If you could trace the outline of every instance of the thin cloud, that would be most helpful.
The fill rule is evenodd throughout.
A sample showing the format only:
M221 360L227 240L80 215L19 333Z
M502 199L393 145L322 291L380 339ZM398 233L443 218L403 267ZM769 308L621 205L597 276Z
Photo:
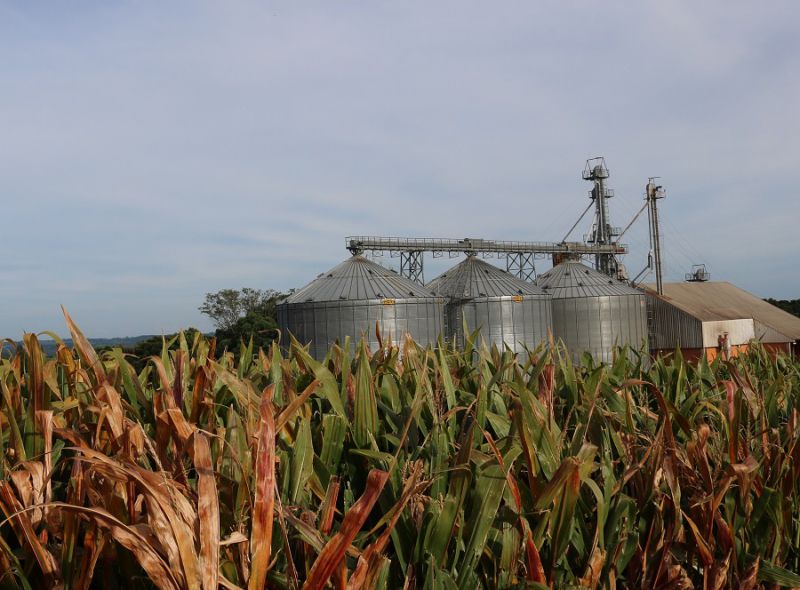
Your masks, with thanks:
M345 257L344 236L354 234L471 236L558 241L588 203L580 171L587 156L605 155L612 172L614 223L624 225L638 208L646 177L659 174L668 191L663 210L669 276L678 280L694 261L708 262L716 278L732 281L763 296L798 297L800 282L790 253L800 206L793 197L800 125L798 11L791 1L756 5L722 2L703 3L501 4L270 4L181 3L160 5L86 3L63 9L11 2L0 7L0 49L5 57L0 82L0 165L5 225L0 238L0 334L63 327L58 304L65 303L87 332L97 337L167 331L190 325L211 327L196 310L206 291L239 286L286 289L300 286ZM636 273L646 257L646 233L638 226L625 236L633 250L626 263Z

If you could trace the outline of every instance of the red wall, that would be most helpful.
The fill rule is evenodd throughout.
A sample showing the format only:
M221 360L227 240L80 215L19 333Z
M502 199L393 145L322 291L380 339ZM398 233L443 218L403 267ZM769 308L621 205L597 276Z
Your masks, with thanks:
M692 362L699 360L704 353L709 362L713 361L719 353L718 348L686 348L680 350L685 359ZM763 343L764 348L768 351L774 354L782 353L787 354L791 352L789 343ZM745 344L743 345L736 345L731 347L730 353L732 357L747 351L749 346ZM674 353L674 349L664 349L651 351L654 356L661 354L665 356ZM795 356L797 357L799 351L795 349Z

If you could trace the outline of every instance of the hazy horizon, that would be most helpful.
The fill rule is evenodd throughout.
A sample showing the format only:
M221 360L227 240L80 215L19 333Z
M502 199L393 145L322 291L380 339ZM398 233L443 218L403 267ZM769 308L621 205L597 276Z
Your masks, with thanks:
M589 185L579 177L587 158L605 155L616 194L610 205L614 225L625 226L639 207L648 176L659 176L668 196L662 203L666 280L681 280L693 263L707 263L714 280L729 281L761 297L800 298L800 278L793 255L800 205L793 194L800 151L799 11L793 2L622 3L366 3L100 3L43 4L0 1L0 48L4 56L0 81L0 175L5 224L0 240L0 337L20 338L23 331L65 333L61 303L88 336L103 338L168 333L191 326L208 332L212 324L197 310L206 292L241 287L284 290L299 287L347 257L345 235L371 235L559 241L587 205ZM624 261L633 276L643 267L648 252L645 217L624 238L632 250ZM426 279L457 261L427 259ZM584 222L572 237L588 231Z

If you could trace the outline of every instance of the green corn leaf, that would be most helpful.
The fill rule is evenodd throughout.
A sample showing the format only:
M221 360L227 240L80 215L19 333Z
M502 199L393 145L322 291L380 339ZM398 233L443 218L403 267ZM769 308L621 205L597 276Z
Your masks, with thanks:
M313 359L303 347L292 336L292 353L301 360L303 364L311 370L315 378L320 381L322 394L329 403L336 414L345 419L346 415L336 379L327 367Z
M762 560L759 564L757 577L758 581L780 585L781 587L792 588L800 587L800 575L781 567L775 565L766 560ZM748 559L748 563L751 563L755 560L752 557Z
M347 430L347 421L343 418L337 415L330 414L323 416L322 421L323 442L320 455L320 459L328 468L332 474L337 474L343 449Z
M305 491L306 484L311 476L313 471L314 451L311 436L311 427L309 419L301 418L298 425L296 441L291 450L291 480L289 496L291 503L295 504L299 503Z
M480 469L476 477L476 489L467 517L471 530L464 554L463 560L457 570L459 587L466 587L474 573L481 555L484 549L490 530L502 498L506 483L506 477L500 466L496 462L491 462Z
M365 345L361 345L356 372L353 429L353 435L356 445L362 448L372 447L371 442L378 429L378 412L371 369Z

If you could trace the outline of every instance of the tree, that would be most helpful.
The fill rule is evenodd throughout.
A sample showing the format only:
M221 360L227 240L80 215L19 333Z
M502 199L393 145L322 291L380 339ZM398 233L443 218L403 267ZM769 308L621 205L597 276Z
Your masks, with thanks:
M217 350L237 350L240 342L247 343L252 337L255 348L267 348L277 336L277 304L287 295L271 289L264 290L244 288L240 290L228 289L206 294L204 304L198 309L213 320L216 327Z
M217 350L237 350L240 342L248 343L251 338L253 339L254 349L267 349L277 335L277 323L275 317L255 311L251 312L240 318L229 329L218 329L215 334L217 341Z
M214 293L206 293L204 303L197 309L211 318L217 330L227 331L232 330L237 321L250 314L254 314L275 318L275 305L285 296L281 293L271 289L266 290L246 288L240 290L230 289L224 289Z
M767 298L765 301L784 310L785 311L794 315L800 317L800 299L788 300L778 300Z

